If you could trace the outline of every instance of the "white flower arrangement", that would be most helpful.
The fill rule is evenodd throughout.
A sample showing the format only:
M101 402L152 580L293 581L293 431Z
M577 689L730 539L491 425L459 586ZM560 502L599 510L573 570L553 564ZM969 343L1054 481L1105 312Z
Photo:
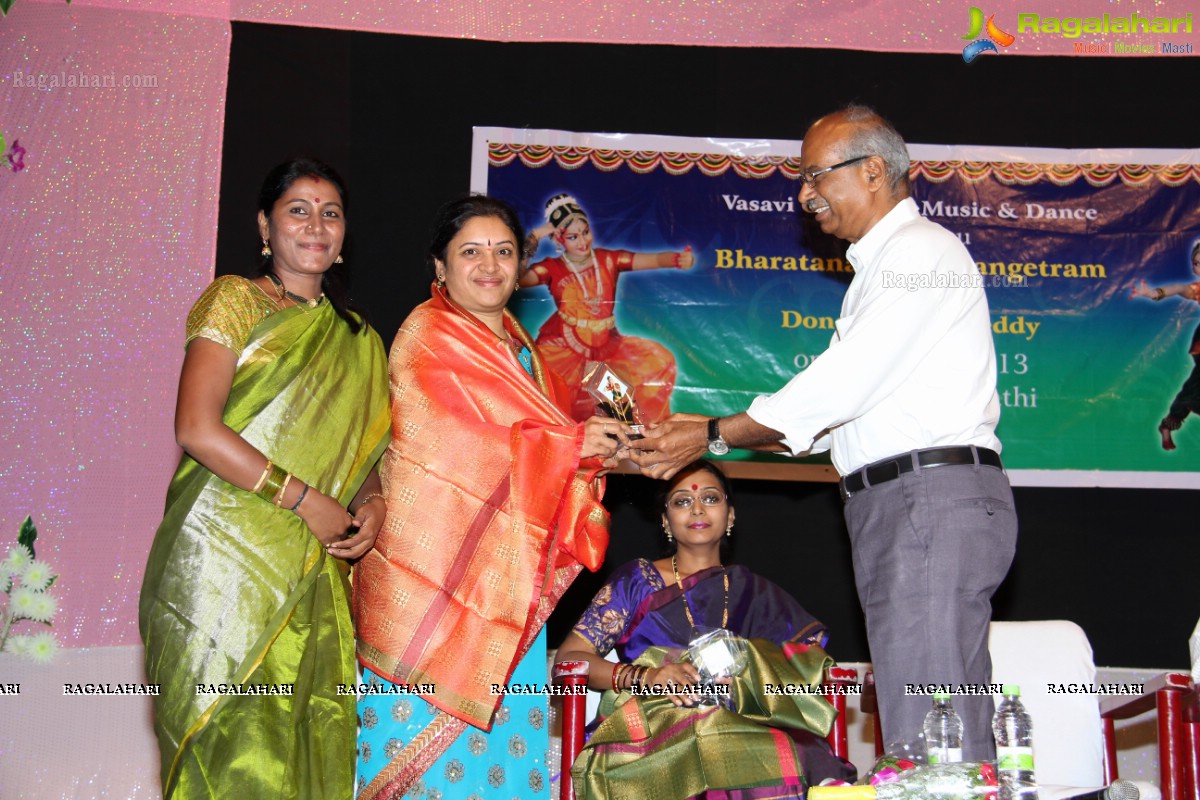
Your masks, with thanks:
M0 562L0 582L4 595L4 606L0 608L0 651L21 655L43 663L51 661L57 653L58 646L52 632L44 631L32 634L13 633L14 625L25 621L50 626L58 609L57 599L50 593L57 576L47 562L36 560L34 548L37 532L29 516L22 523L16 546L9 549L6 558Z

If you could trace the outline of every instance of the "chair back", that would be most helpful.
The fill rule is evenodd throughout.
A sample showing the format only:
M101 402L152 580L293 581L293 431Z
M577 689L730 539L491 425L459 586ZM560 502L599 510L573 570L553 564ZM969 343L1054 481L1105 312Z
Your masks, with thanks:
M994 684L1016 683L1021 689L1021 699L1033 722L1033 744L1036 776L1039 783L1066 786L1089 787L1103 785L1103 741L1098 696L1084 691L1096 683L1096 673L1092 649L1084 631L1073 622L1060 620L1018 622L991 622L989 646Z

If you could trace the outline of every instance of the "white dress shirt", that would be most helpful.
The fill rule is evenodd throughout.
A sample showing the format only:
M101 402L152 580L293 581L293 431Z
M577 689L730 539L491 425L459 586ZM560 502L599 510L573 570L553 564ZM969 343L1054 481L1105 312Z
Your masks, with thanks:
M914 201L908 197L895 206L847 252L855 271L829 348L773 395L757 397L748 410L750 418L784 434L783 444L795 455L832 450L833 465L844 476L867 464L916 449L971 444L1000 451L995 429L1000 413L990 315L980 273L963 244L948 230L921 217Z

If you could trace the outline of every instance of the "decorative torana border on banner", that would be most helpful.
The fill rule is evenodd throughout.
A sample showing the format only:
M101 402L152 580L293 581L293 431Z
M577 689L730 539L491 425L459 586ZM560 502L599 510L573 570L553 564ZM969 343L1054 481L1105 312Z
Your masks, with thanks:
M798 179L801 169L798 158L777 156L750 157L719 154L599 149L570 146L523 145L489 142L488 149L489 165L495 167L505 167L518 158L525 167L536 168L546 166L552 161L565 170L576 169L587 163L602 171L609 172L624 166L639 174L651 173L660 167L669 174L682 175L697 167L703 175L714 177L722 175L731 168L742 177L764 178L773 175L777 170L792 179Z
M525 145L490 142L488 146L489 164L494 167L506 167L518 158L525 167L538 168L553 162L563 169L576 169L587 163L602 171L614 171L624 166L639 174L649 173L660 167L669 174L681 175L696 169L706 176L719 176L732 169L741 177L766 178L778 171L790 179L798 179L801 169L799 157L762 156L599 149L569 146ZM1004 185L1031 185L1044 179L1060 186L1069 185L1082 178L1095 187L1107 186L1118 179L1128 186L1142 186L1153 179L1170 186L1178 186L1190 181L1200 182L1200 164L1153 165L1107 164L1049 164L967 161L913 161L910 166L910 178L923 177L932 183L941 183L956 175L969 182L980 182L993 177Z

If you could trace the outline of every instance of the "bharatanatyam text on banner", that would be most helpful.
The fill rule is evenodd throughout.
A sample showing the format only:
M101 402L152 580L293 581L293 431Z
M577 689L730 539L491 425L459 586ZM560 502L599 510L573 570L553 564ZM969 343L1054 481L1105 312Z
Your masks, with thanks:
M1198 283L1190 253L1200 237L1200 151L1039 149L911 145L913 195L922 214L956 233L973 255L989 300L996 347L1004 460L1018 485L1085 485L1200 488L1200 419L1188 418L1174 435L1178 449L1164 451L1157 428L1197 362L1189 351L1200 319L1200 302L1177 296L1158 302L1129 295L1143 279L1151 287ZM744 410L755 396L775 391L828 348L852 272L843 244L823 235L797 206L800 141L732 140L476 128L472 188L510 201L530 230L545 221L545 204L561 192L571 195L588 216L596 252L677 253L690 246L695 263L689 270L668 266L619 272L612 321L592 323L602 334L638 339L664 362L675 361L670 411L718 414ZM553 314L568 334L584 303L601 290L582 272L580 292L551 297L545 286L522 289L511 306L535 335ZM896 277L897 292L944 285L932 274ZM532 259L537 264L558 254L547 236ZM770 462L778 457L740 455Z

